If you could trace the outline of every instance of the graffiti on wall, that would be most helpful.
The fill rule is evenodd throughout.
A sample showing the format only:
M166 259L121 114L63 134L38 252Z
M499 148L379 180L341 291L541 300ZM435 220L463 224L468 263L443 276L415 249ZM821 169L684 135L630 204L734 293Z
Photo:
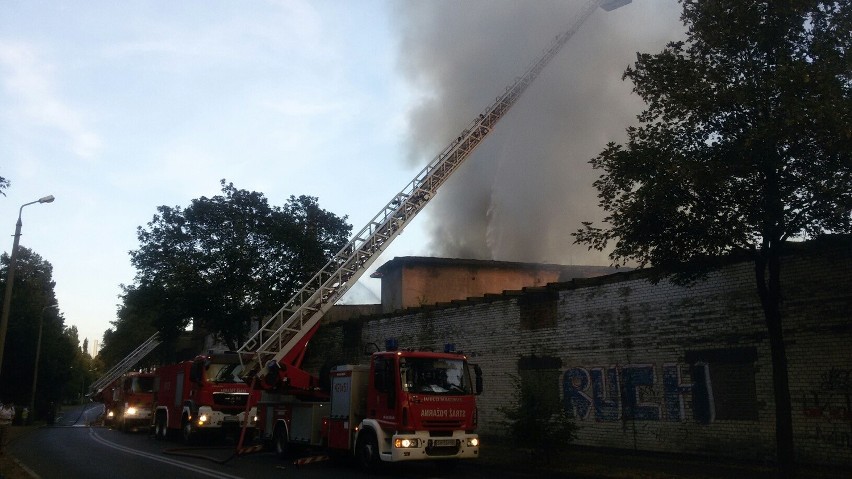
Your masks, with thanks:
M835 421L847 421L852 420L852 413L850 413L850 395L852 395L852 371L833 368L822 373L818 386L803 398L803 415L810 418L821 418L830 422Z
M709 366L706 362L692 365L664 364L661 371L662 381L659 380L654 366L650 364L640 364L617 367L577 367L566 370L563 375L563 405L567 414L580 420L592 420L600 422L615 421L626 419L646 421L665 421L678 422L687 420L686 405L691 398L693 420L707 424L714 420L713 391L710 381ZM692 383L684 383L681 373L683 369L688 369L693 379ZM662 396L657 393L662 387Z
M852 450L852 370L836 368L832 368L823 372L815 388L802 397L802 412L806 419L814 423L812 438L819 443Z

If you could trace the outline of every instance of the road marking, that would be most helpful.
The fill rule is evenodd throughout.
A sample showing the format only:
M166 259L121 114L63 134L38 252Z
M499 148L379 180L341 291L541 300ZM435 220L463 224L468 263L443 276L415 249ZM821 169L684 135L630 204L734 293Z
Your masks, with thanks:
M12 460L20 467L25 471L34 479L41 479L41 476L40 476L24 464L20 462L17 458L12 457Z
M94 428L90 428L89 435L97 442L114 449L131 454L143 457L171 465L192 471L204 475L211 477L225 479L242 479L242 476L235 476L211 469L186 463L169 458L146 452L140 451L113 443L98 435Z

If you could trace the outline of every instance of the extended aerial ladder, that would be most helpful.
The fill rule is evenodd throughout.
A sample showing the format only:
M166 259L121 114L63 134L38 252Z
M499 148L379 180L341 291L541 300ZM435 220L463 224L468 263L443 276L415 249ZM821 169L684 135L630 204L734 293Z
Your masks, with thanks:
M116 364L101 377L90 386L88 396L94 397L110 384L127 372L155 348L160 344L159 333L155 333Z
M461 134L445 148L398 193L318 272L238 350L243 363L244 379L266 379L267 385L278 384L278 378L266 377L270 372L280 371L290 388L306 390L313 386L310 375L300 369L307 342L312 336L323 316L361 276L372 263L436 194L437 190L485 138L588 17L600 6L608 11L626 4L631 0L592 0L587 2L577 19L564 32L557 36L541 57L535 62L487 108L465 127Z

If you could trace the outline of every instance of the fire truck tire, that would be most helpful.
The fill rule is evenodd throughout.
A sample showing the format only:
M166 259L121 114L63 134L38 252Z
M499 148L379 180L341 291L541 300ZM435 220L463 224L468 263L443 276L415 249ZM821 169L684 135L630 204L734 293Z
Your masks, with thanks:
M273 446L276 453L279 458L286 458L289 452L289 443L287 435L287 430L285 426L279 424L275 427L273 435Z
M356 447L356 458L360 466L367 471L374 471L379 468L381 462L379 454L378 442L375 433L370 430L365 430L359 435Z
M155 424L155 439L160 440L166 440L168 431L167 429L166 418L164 414L159 414L156 419Z
M127 423L127 421L125 415L126 410L121 411L121 418L118 425L120 430L125 433L129 432L130 428Z
M182 439L185 444L191 444L195 438L195 434L191 423L185 415L182 419L181 435Z

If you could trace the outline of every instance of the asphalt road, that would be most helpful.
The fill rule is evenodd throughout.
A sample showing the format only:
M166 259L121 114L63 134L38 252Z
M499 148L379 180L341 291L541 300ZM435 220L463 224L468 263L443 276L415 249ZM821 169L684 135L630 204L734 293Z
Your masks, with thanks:
M361 478L374 477L361 471L353 464L337 464L325 461L296 467L291 460L282 460L270 453L259 453L232 458L234 445L222 445L187 449L178 442L162 442L154 440L146 431L128 433L93 425L102 411L102 404L89 404L84 406L66 410L57 420L55 426L39 428L10 444L10 452L42 479L61 478L113 479L117 477L130 479L175 478L255 478L259 479L295 477L307 479L320 478ZM494 471L483 470L475 463L464 463L448 471L444 463L419 463L390 466L383 471L382 477L437 478L472 478L494 476Z

